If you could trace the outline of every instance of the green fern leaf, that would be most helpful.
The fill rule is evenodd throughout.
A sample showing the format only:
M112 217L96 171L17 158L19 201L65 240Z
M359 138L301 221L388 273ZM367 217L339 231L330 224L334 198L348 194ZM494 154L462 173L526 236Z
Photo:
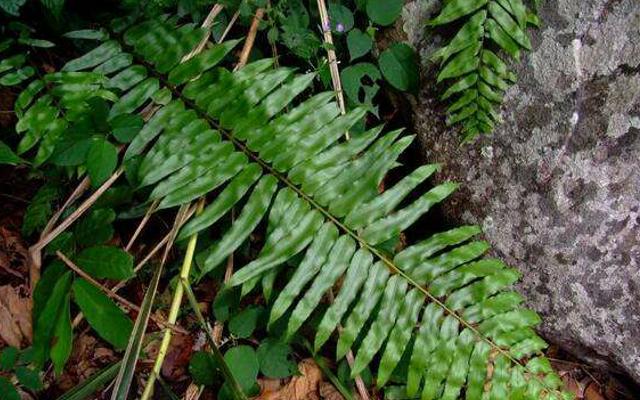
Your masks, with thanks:
M516 60L520 60L521 50L531 50L531 43L526 31L528 25L538 25L534 11L529 10L522 0L452 0L446 2L439 15L428 24L435 27L465 20L453 38L444 46L432 54L431 60L440 63L440 71L437 77L437 82L446 84L446 89L441 97L442 100L450 100L451 104L447 110L447 125L462 124L463 142L472 140L481 134L487 134L493 131L496 122L500 120L499 114L496 110L502 102L503 94L515 80L515 74L509 70L507 64L493 51L500 50Z

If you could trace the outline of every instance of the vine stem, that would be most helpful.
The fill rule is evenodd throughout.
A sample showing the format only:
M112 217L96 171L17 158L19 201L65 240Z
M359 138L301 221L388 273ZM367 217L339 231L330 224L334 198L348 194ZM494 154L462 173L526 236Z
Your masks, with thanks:
M146 383L141 400L148 400L152 396L154 384L160 373L162 365L166 356L173 332L165 327L160 348L155 360L153 368ZM189 240L179 275L179 280L188 279L191 269L197 242L197 234L194 234ZM175 290L167 319L167 323L175 325L182 301L184 290L183 285L178 284ZM201 199L197 205L196 214L202 211L205 202Z

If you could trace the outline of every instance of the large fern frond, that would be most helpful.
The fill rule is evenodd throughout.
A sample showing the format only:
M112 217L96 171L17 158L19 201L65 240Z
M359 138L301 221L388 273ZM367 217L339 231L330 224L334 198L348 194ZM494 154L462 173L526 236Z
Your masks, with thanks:
M185 225L179 237L184 238L212 227L234 208L239 211L229 229L224 229L217 242L200 254L200 277L218 266L245 241L264 219L267 224L266 241L255 259L235 272L228 284L241 287L244 295L260 285L270 294L277 278L287 280L271 307L270 324L285 318L289 338L316 312L323 296L340 282L335 301L323 315L315 339L315 349L321 348L341 323L345 329L338 334L337 359L342 357L352 348L357 348L353 374L359 374L367 365L378 364L377 386L385 385L403 357L410 360L404 390L409 398L561 398L560 382L541 352L546 345L533 330L540 317L519 305L523 299L509 288L519 274L498 260L482 258L489 245L473 238L481 232L472 225L438 234L394 254L384 252L382 244L396 238L457 187L453 182L443 183L410 201L408 196L438 168L433 165L420 167L380 195L378 186L414 138L376 128L342 141L344 134L366 114L360 108L341 116L331 93L319 93L305 100L298 100L311 87L315 74L299 74L289 68L274 68L273 59L259 60L235 72L216 66L235 45L234 41L216 45L179 66L179 60L189 51L199 30L189 25L178 26L170 19L148 22L127 29L120 43L114 38L64 68L69 72L98 67L117 58L132 58L138 62L107 73L110 86L120 91L111 113L133 112L154 103L162 104L127 148L124 158L140 189L163 208L184 204L214 191L218 194L203 212ZM290 277L283 272L285 263L300 259Z
M472 140L481 133L489 134L500 119L497 109L502 102L504 91L516 81L516 76L500 56L501 51L508 54L515 60L519 60L522 49L531 50L531 44L526 32L528 24L538 25L537 16L524 4L523 0L450 0L445 2L440 14L428 24L435 27L463 21L461 27L451 41L432 55L432 60L439 62L441 66L437 79L438 83L447 81L447 89L440 99L452 101L447 110L447 125L461 123L464 141Z

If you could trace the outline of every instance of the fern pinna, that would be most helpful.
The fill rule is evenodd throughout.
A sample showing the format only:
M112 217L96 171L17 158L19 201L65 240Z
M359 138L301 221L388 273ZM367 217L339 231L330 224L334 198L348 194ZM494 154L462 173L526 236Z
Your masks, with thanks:
M480 232L476 226L465 226L432 236L389 256L380 245L393 239L456 189L456 184L449 182L436 186L405 206L409 194L438 169L436 165L421 166L380 195L377 187L388 172L399 165L398 158L414 138L375 128L343 141L344 133L366 115L360 108L341 116L331 93L319 93L305 100L297 99L311 87L315 74L299 74L289 68L276 68L272 59L257 60L234 73L217 65L237 42L231 41L211 47L186 62L178 64L205 32L190 25L177 26L174 18L138 23L122 33L122 42L109 38L89 53L65 65L65 74L118 63L106 74L109 87L118 89L119 97L110 110L111 117L144 109L156 110L129 145L123 157L130 178L160 209L183 205L215 191L214 200L182 228L178 240L214 227L223 231L218 241L198 255L200 278L219 266L266 220L268 236L256 259L235 271L228 285L241 287L244 295L261 286L266 298L274 298L269 319L270 324L286 319L286 337L290 339L319 307L322 297L341 283L334 301L322 316L315 338L315 350L320 349L337 332L337 360L355 347L354 376L376 360L378 386L383 388L402 359L409 360L402 386L393 388L401 398L442 399L564 398L560 381L540 351L547 345L532 329L541 321L535 313L520 306L523 297L508 289L518 278L518 272L495 259L483 258L488 243L474 239ZM226 229L217 223L235 207L233 223ZM283 290L274 290L275 281L287 278ZM298 265L291 274L284 273L287 264Z
M489 134L500 119L496 108L501 104L504 91L516 81L516 76L509 68L507 64L499 55L500 49L517 61L520 59L520 49L531 50L531 44L526 32L528 24L538 26L538 17L520 0L446 0L440 14L427 24L434 27L457 23L463 19L462 26L448 44L435 52L430 58L442 64L436 82L447 81L447 89L441 97L442 100L453 99L447 110L448 115L447 124L462 123L463 141L470 141L482 133Z

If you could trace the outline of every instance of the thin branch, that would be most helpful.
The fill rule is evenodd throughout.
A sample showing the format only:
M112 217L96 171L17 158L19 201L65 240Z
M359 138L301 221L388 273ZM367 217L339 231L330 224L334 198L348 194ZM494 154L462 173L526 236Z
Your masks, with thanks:
M145 226L149 220L152 213L156 210L160 200L154 200L154 202L150 205L143 218L137 227L125 248L125 251L129 251L133 245L136 239L142 231Z
M182 63L192 58L201 52L205 47L208 41L211 34L211 28L215 19L220 13L224 9L224 5L216 3L212 8L202 24L201 27L207 30L205 35L194 49L183 57L180 62Z
M102 291L108 297L137 312L140 312L140 307L110 290L102 285L79 267L68 258L60 251L56 251L56 256L73 271L91 284ZM185 330L177 326L173 323L169 323L160 318L151 315L153 321L167 329L185 334L189 333Z
M258 8L255 14L253 19L246 39L237 64L234 70L237 70L243 67L247 64L251 51L253 48L260 22L264 15L265 11L263 8Z
M218 43L222 43L228 34L238 18L240 14L240 11L236 11L233 15L227 26L221 36L217 42Z
M354 379L359 395L362 400L368 400L370 399L367 388L363 380L359 374ZM350 369L352 369L354 362L354 357L353 352L350 348L346 355L346 359ZM333 303L335 299L334 296L333 289L330 289L328 293L329 301L331 303ZM337 328L339 333L342 333L343 327L339 322Z
M60 209L52 216L41 233L40 238L42 238L48 234L53 228L55 224L63 213L66 208L67 208L74 202L79 198L89 189L90 185L90 179L87 175L78 185L67 199Z

